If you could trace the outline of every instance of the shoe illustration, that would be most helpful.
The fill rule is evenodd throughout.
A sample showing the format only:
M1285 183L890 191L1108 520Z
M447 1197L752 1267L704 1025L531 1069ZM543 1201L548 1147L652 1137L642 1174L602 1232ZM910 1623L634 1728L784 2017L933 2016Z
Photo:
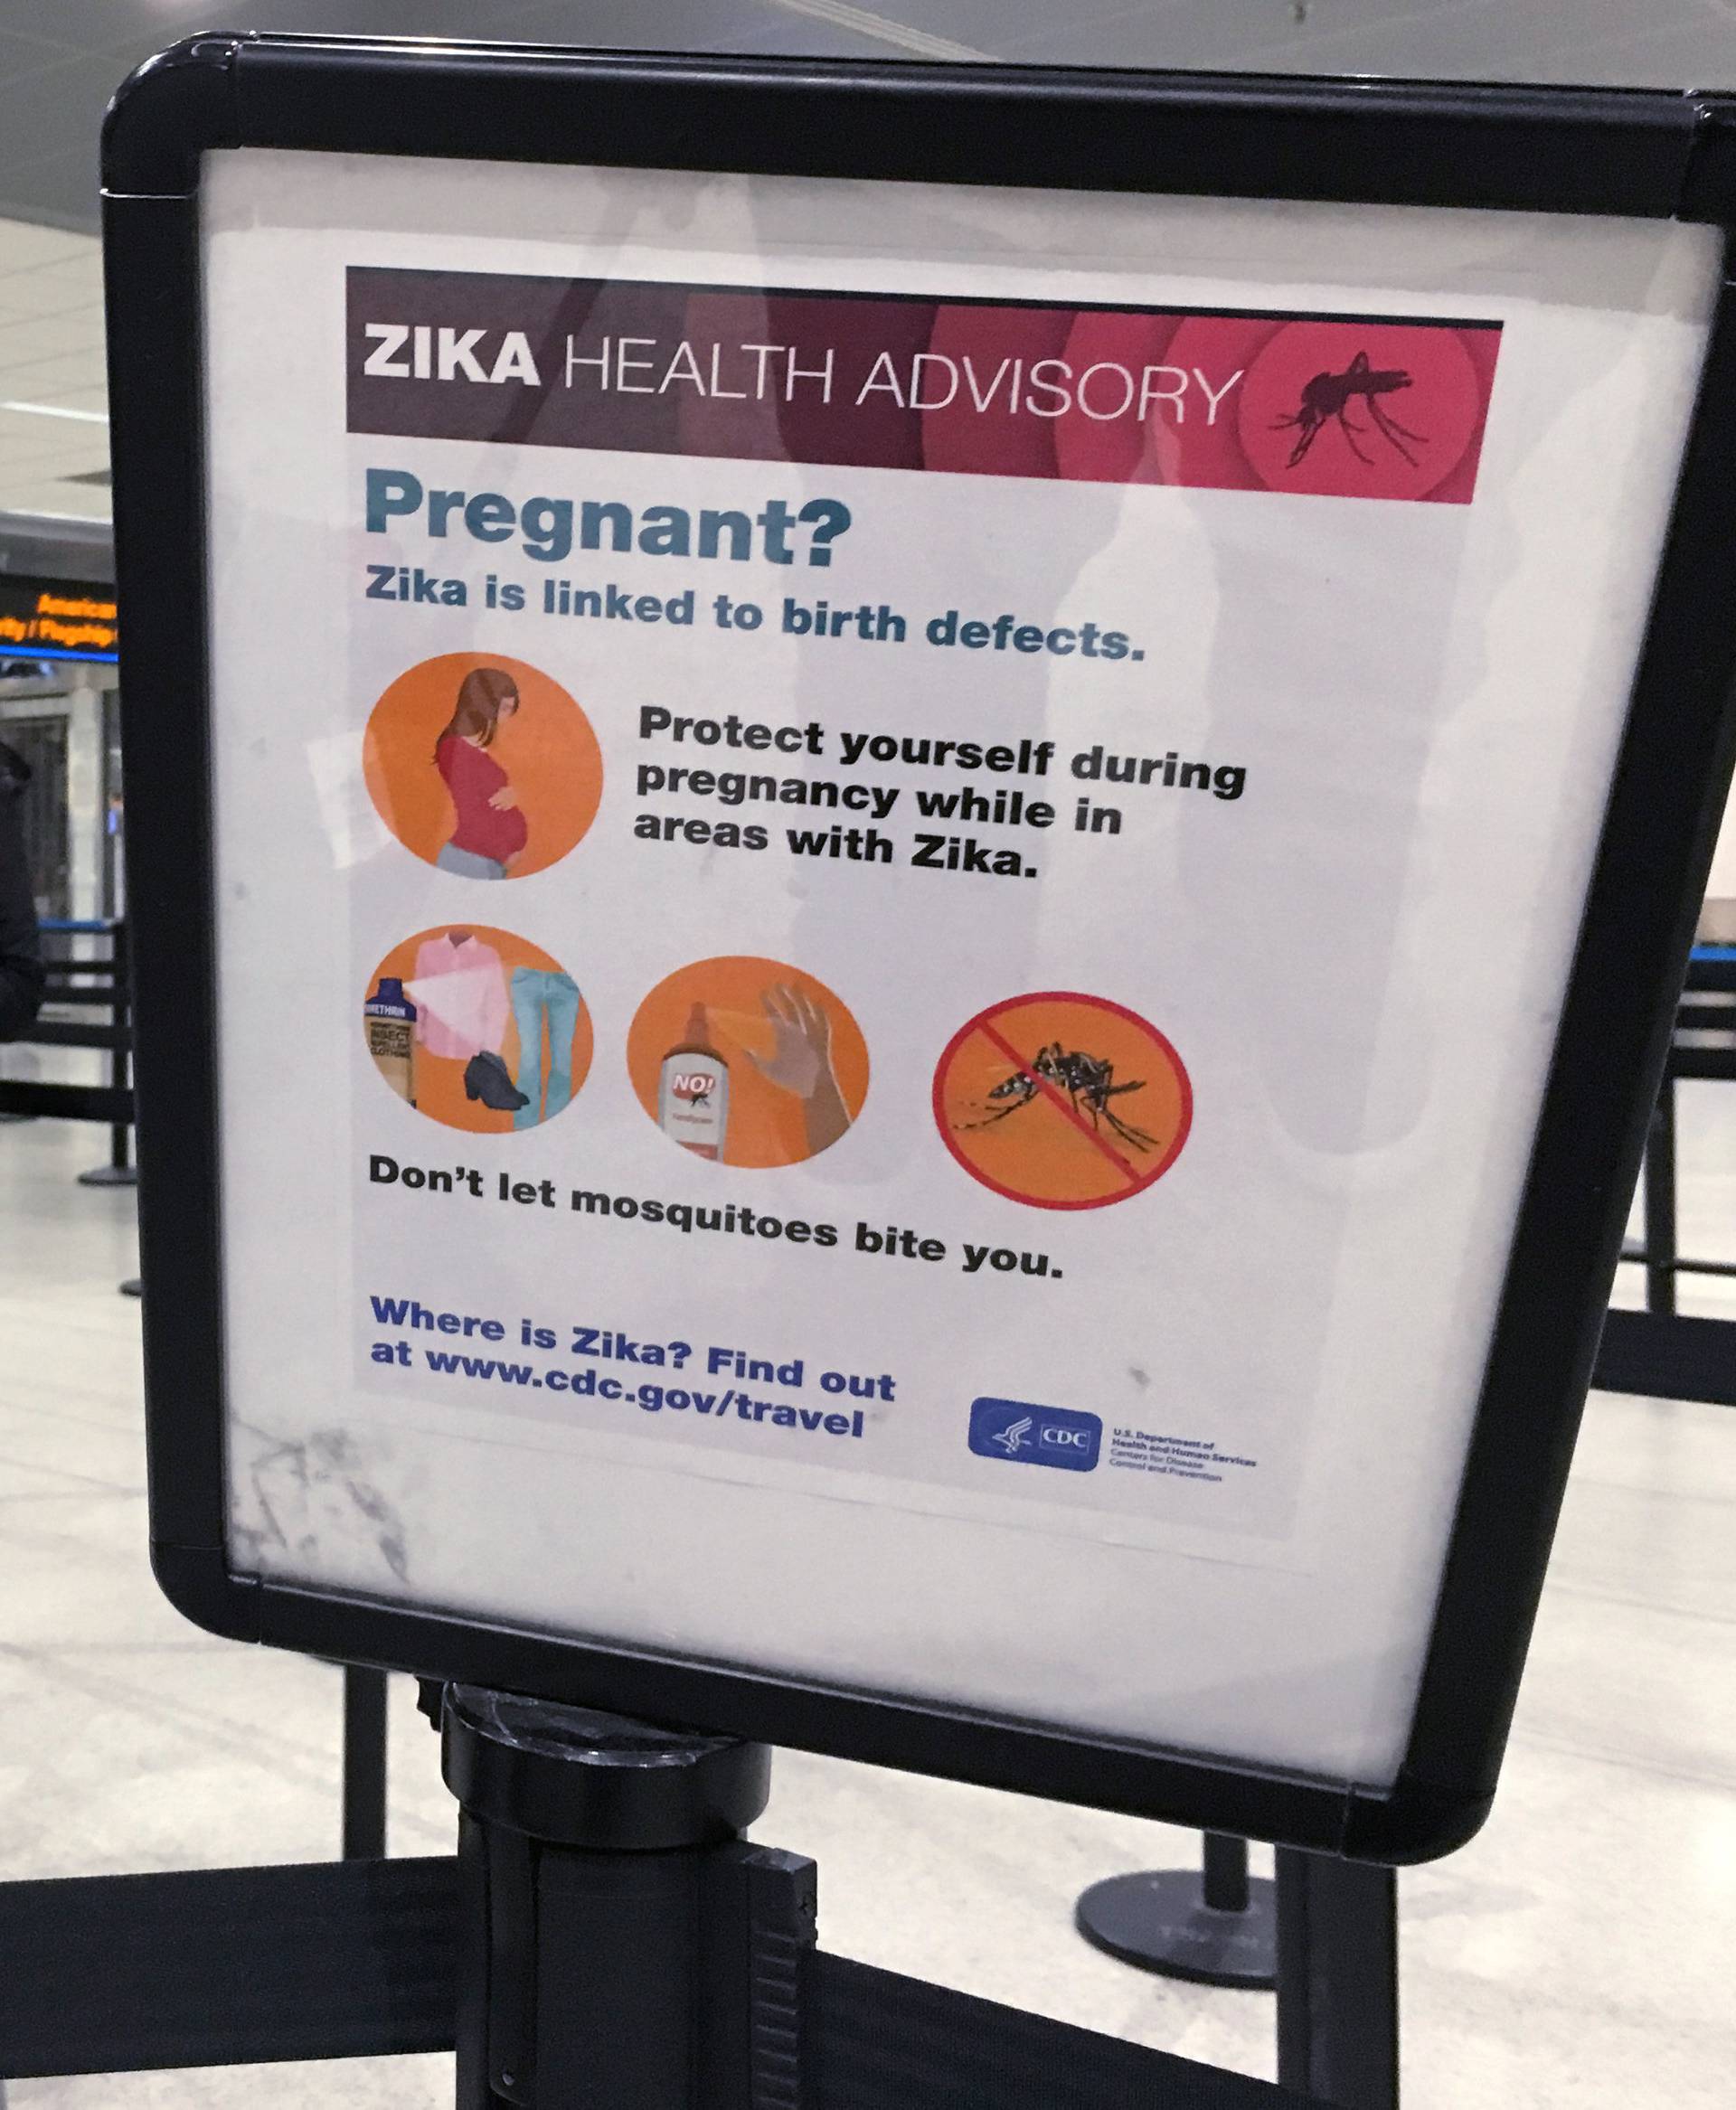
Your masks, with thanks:
M468 1100L480 1100L490 1109L514 1112L529 1104L527 1097L517 1090L500 1055L485 1050L470 1059L464 1073L465 1090Z

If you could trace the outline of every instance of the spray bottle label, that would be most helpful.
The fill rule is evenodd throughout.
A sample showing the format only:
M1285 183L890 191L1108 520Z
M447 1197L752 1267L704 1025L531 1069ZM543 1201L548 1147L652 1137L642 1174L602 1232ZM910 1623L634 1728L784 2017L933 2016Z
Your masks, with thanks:
M665 1057L660 1075L658 1116L661 1127L675 1140L701 1155L715 1159L722 1156L728 1114L729 1078L726 1064L715 1054L683 1048Z

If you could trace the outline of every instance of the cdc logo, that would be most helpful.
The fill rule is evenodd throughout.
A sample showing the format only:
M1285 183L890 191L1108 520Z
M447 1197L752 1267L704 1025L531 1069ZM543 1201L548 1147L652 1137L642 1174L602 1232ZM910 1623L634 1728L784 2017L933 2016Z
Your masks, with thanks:
M968 1443L971 1452L986 1457L1078 1472L1092 1471L1099 1461L1102 1430L1100 1418L1088 1412L993 1398L979 1398L971 1406Z

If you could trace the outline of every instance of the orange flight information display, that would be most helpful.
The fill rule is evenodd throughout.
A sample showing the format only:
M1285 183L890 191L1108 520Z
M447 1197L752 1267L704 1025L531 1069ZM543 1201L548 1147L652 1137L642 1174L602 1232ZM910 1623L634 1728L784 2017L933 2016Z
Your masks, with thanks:
M61 659L114 664L118 651L118 604L112 585L13 574L0 576L0 659Z

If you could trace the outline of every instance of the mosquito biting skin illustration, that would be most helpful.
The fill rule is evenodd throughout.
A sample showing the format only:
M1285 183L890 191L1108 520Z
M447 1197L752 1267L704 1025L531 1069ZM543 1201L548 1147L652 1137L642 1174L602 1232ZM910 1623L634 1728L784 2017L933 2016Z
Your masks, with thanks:
M1379 398L1410 388L1412 379L1407 371L1372 369L1366 352L1359 352L1343 373L1324 372L1314 376L1304 387L1297 413L1276 419L1273 429L1295 429L1299 433L1287 465L1294 469L1307 455L1327 422L1336 421L1356 459L1372 467L1374 460L1359 447L1356 437L1368 429L1349 418L1348 406L1360 397L1376 430L1410 466L1420 466L1405 443L1426 445L1426 438L1401 426L1382 406Z
M1135 1150L1144 1151L1157 1148L1156 1138L1123 1119L1109 1103L1112 1098L1145 1089L1144 1079L1115 1083L1113 1062L1081 1051L1064 1050L1059 1040L1042 1048L1031 1063L994 1087L986 1097L990 1110L983 1120L956 1124L961 1129L986 1128L1019 1111L1040 1097L1039 1079L1067 1095L1075 1113L1085 1112L1095 1129L1106 1123L1115 1135Z

